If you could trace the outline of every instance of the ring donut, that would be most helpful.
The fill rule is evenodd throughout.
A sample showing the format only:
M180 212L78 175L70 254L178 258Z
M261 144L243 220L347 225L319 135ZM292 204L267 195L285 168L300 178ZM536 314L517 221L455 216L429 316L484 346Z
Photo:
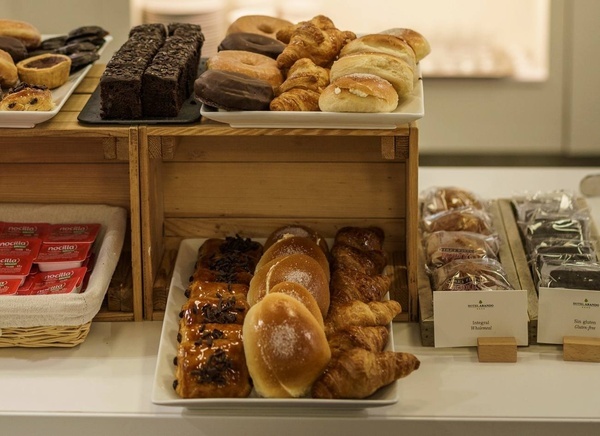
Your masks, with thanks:
M264 55L274 59L283 51L286 46L284 43L275 39L261 34L244 32L236 32L228 35L224 38L218 47L218 51L227 50L235 50L248 51Z
M287 20L275 17L264 15L245 15L235 20L229 27L225 35L238 32L253 33L275 38L276 32L285 27L290 26L294 24Z
M271 84L274 91L283 83L283 75L277 66L277 62L273 59L263 55L246 51L236 50L226 50L219 52L208 59L207 64L207 69L226 71L241 73L254 78L266 81Z

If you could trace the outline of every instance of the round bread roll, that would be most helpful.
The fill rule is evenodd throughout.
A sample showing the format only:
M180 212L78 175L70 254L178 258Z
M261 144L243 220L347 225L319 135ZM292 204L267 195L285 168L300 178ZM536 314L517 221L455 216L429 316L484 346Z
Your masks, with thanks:
M41 42L41 34L37 28L31 24L23 21L6 19L0 19L0 35L12 37L21 40L27 49L30 50L34 49L40 46Z
M405 28L392 28L392 29L383 30L382 34L392 35L402 39L408 43L415 52L416 60L418 62L425 57L431 52L431 48L429 43L425 37L418 32L411 29Z
M276 38L276 34L279 30L292 25L291 21L275 17L264 15L246 15L238 18L229 26L226 32L226 35L239 32L252 33L260 34L272 38Z
M390 82L378 76L371 74L350 74L348 75L339 77L330 84L321 94L319 98L319 107L322 112L353 112L376 113L386 113L395 110L398 105L399 98L398 94Z
M416 68L416 59L415 52L407 42L400 38L392 35L382 34L367 34L347 43L340 52L340 57L351 54L358 53L383 53L398 57L407 62L414 72Z
M284 293L271 293L249 309L244 322L242 332L244 343L244 350L249 372L258 395L271 398L293 398L307 395L314 381L321 375L331 358L331 352L323 329L312 314L300 301Z
M323 317L325 318L329 309L330 299L330 293L328 280L320 264L311 257L305 254L297 253L272 260L256 271L250 282L247 298L250 305L254 305L270 293L272 287L282 282L292 282L301 284L312 294L316 301Z
M330 278L330 271L328 259L318 244L308 237L298 236L286 235L274 243L264 252L256 266L256 270L258 270L267 263L275 259L280 257L298 253L305 254L315 259L321 266L326 275L328 282Z
M299 236L308 237L318 244L326 255L329 256L329 247L325 238L311 227L297 224L293 224L280 227L271 233L265 242L264 247L265 252L273 243L282 238L288 236Z
M18 70L13 60L11 55L7 52L0 49L0 88L10 88L16 85L19 79L18 74Z
M330 71L330 79L332 83L339 77L354 74L369 74L378 76L390 82L400 97L401 98L409 94L413 91L414 81L414 74L413 70L408 63L398 57L382 53L357 53L344 56L335 61Z
M324 330L324 320L319 307L313 295L301 284L292 282L281 282L271 288L269 293L281 293L289 295L302 303L311 313Z

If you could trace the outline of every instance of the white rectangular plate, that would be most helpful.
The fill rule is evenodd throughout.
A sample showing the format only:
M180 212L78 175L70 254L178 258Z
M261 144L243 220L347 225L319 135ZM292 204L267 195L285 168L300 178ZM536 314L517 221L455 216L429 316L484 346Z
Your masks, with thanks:
M212 398L184 399L178 396L172 387L175 379L175 368L173 360L177 352L177 337L179 322L179 313L186 300L184 292L189 282L189 278L193 271L198 249L205 239L184 239L180 245L169 292L160 340L152 394L152 402L161 405L185 407L191 409L288 408L305 408L360 409L390 405L398 402L397 383L395 382L380 389L373 395L365 399L338 399L334 400L306 398L287 399L275 398L261 398L253 391L249 398ZM390 336L387 349L393 351L393 339L390 325ZM261 239L254 240L263 243Z
M79 84L87 74L93 65L93 63L70 75L66 83L59 87L51 91L55 105L55 109L51 111L0 111L0 128L33 128L37 124L44 122L52 118L58 113ZM112 41L112 36L109 35L105 36L105 42L102 47L97 51L100 55L110 41ZM55 35L43 35L41 38L46 39Z
M201 110L202 116L215 121L226 123L235 128L311 128L334 129L394 129L400 126L424 117L423 79L419 79L415 85L413 93L403 100L393 112L387 113L346 113L324 112L309 112L291 111L287 112L273 111L225 111L202 105Z

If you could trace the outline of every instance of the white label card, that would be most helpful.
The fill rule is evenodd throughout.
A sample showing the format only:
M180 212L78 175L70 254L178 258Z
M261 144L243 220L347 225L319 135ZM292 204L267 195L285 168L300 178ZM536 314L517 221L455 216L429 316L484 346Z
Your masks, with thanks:
M518 345L528 345L528 329L527 290L504 290L492 291L485 291L437 291L433 292L434 316L434 327L435 347L448 347L477 346L477 337L515 337Z
M594 290L579 290L559 288L539 288L538 319L538 343L563 344L563 336L600 337L600 291Z

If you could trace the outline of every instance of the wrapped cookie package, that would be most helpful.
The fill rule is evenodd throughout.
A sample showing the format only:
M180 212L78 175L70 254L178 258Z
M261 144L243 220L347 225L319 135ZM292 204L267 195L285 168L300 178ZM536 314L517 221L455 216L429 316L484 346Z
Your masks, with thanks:
M426 260L426 270L429 275L433 291L493 290L512 289L499 258L500 239L494 228L493 218L489 211L489 204L473 192L455 187L435 187L422 192L420 201L422 242Z
M587 208L579 204L574 194L563 191L552 191L520 196L512 199L513 206L536 287L593 290L600 290L600 264L597 251L597 240L593 238L591 217Z

